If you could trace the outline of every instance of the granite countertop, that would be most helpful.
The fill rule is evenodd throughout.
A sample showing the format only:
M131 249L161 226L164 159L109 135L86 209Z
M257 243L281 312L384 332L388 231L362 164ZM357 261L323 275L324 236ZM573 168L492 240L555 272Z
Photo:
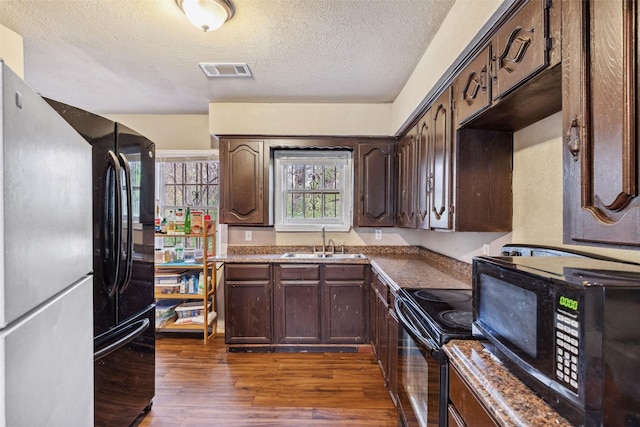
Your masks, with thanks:
M355 247L349 248L348 253L363 253L367 258L349 258L345 259L325 258L302 259L298 258L283 258L282 254L286 252L306 252L296 247L260 247L256 248L244 247L239 252L211 257L208 261L223 263L290 263L305 264L314 263L371 264L374 269L385 277L392 289L407 288L471 289L471 265L442 255L426 249L412 247L398 253L394 251L399 249L384 247ZM251 253L250 250L263 253Z
M371 263L372 267L384 276L389 281L391 288L430 288L453 289L471 289L471 284L470 277L466 277L466 268L463 266L457 269L455 265L443 266L431 264L424 256L418 254L403 254L399 255L393 255L371 256Z
M461 377L475 393L478 399L494 418L500 426L559 427L571 427L570 423L565 419L557 414L547 403L506 369L483 345L480 341L454 340L444 345L444 350L449 358L450 363L459 372Z
M214 262L231 263L276 263L319 264L317 263L326 264L330 263L333 264L337 263L346 264L369 264L370 260L366 257L360 258L336 258L328 257L324 258L320 257L316 258L291 258L283 257L284 252L280 253L274 254L230 254L223 256L216 256L208 258L208 261Z

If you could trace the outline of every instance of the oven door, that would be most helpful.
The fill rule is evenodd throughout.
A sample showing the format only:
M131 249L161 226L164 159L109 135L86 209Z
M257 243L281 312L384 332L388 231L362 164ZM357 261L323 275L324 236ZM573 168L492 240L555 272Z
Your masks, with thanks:
M398 412L400 424L406 427L446 426L445 410L448 398L448 392L446 388L447 362L446 356L421 324L420 317L425 315L409 300L399 297L394 304L400 325L398 349Z

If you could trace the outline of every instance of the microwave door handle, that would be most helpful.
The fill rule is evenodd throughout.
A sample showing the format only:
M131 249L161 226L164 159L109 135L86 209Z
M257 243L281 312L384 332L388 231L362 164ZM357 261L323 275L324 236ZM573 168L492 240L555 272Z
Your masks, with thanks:
M419 344L426 348L432 356L436 357L440 354L440 350L434 340L429 337L426 337L421 334L411 320L403 313L402 308L403 303L407 308L407 310L411 310L409 306L400 298L396 298L394 302L394 308L401 324L406 328L413 338L417 340Z
M119 153L119 162L124 172L124 180L126 187L126 234L124 263L122 266L124 271L124 275L120 285L119 284L120 293L123 293L129 285L131 277L132 269L133 236L132 232L133 228L132 197L132 186L131 171L129 163L124 154ZM121 210L120 216L124 222L124 210Z
M109 297L113 297L118 289L120 266L120 249L122 242L122 232L121 203L122 203L120 190L121 186L120 175L121 173L120 164L114 152L110 150L107 155L107 164L105 170L105 185L103 218L105 230L101 230L103 234L101 238L103 243L102 252L105 263L103 273ZM113 199L113 208L110 206Z

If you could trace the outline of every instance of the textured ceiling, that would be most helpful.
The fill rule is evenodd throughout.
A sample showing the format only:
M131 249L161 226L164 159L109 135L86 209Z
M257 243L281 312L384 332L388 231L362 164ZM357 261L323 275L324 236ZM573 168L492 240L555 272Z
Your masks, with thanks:
M0 0L0 24L21 35L24 40L25 80L41 94L97 113L126 113L207 114L209 102L283 102L372 103L389 102L395 99L422 56L455 0L233 0L236 10L235 16L218 31L205 33L192 26L173 0ZM198 62L247 62L254 78L207 79Z

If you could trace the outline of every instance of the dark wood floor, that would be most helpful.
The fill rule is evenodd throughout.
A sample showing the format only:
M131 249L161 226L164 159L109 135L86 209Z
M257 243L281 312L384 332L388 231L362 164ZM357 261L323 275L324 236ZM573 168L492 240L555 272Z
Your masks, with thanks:
M150 413L135 424L141 427L156 426L366 426L397 426L396 413L383 382L381 373L371 353L227 353L222 335L205 346L200 338L180 337L160 337L157 341L156 368L156 393Z

